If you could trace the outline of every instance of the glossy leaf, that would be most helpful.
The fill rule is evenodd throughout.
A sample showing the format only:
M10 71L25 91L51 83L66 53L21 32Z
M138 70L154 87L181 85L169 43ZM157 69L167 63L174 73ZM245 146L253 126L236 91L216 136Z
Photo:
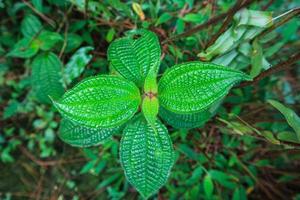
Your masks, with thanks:
M108 138L119 130L119 127L111 128L96 128L86 127L66 119L63 119L60 123L59 136L63 141L73 146L82 147L96 146L106 139Z
M128 124L123 133L120 146L120 157L123 168L124 168L127 179L139 192L144 198L148 198L163 186L167 180L173 163L173 150L172 143L168 134L167 128L161 123L158 120L155 125L157 131L156 134L152 128L142 116L138 116L133 121Z
M35 93L38 100L44 103L49 103L51 102L48 96L50 96L54 98L59 98L63 95L64 91L64 89L61 81L62 77L61 72L62 68L62 64L58 57L54 54L50 52L49 53L45 53L41 54L36 57L35 58L32 63L32 86L33 90Z
M143 29L127 32L126 36L117 40L113 41L109 47L108 52L108 59L113 69L114 69L125 78L134 82L139 86L143 86L145 78L150 70L152 70L157 73L160 62L160 58L161 52L159 42L157 36L152 32Z
M279 102L274 100L268 100L269 103L283 114L287 121L289 125L293 128L296 133L299 142L300 140L300 117L291 109L285 106Z
M54 102L54 104L60 113L66 118L83 125L91 127L113 127L121 124L129 120L134 115L137 110L141 100L138 88L132 83L120 77L105 75L99 75L101 76L91 77L84 80L78 84L73 88L64 94L60 100Z
M163 75L159 82L158 89L159 99L160 105L170 111L181 114L196 113L204 110L214 103L226 96L233 85L238 82L244 80L252 80L249 76L240 71L235 70L211 63L193 62L176 65L173 67Z
M64 81L68 84L69 84L76 78L80 76L80 75L83 71L85 67L90 61L92 59L92 55L89 54L89 52L95 48L88 46L86 47L82 47L75 52L75 54L73 54L69 61L66 65L66 67L64 71Z

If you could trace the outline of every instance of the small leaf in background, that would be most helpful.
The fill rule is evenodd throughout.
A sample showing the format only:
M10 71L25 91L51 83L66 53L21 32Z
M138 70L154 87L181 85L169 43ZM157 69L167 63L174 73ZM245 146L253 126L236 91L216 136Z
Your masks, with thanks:
M60 123L59 136L63 141L73 146L80 147L86 147L95 146L102 142L118 131L119 127L111 128L94 128L86 127L76 123L69 120L63 119Z
M62 64L58 57L53 53L49 52L50 53L43 53L37 56L33 61L31 65L32 69L32 73L31 77L32 81L32 86L33 90L35 93L38 100L44 103L49 103L51 102L48 96L50 96L54 98L60 98L64 92L64 90L61 80L62 82L62 77L61 72L62 68Z
M300 118L293 110L289 108L277 101L273 100L268 100L268 104L269 103L283 114L286 119L288 124L293 128L296 133L299 142L300 140Z
M82 73L86 65L89 63L93 56L90 54L89 53L95 48L88 46L86 47L82 47L75 52L72 56L69 61L66 65L64 72L63 71L64 76L64 80L68 86L75 78L79 77L81 73Z
M181 19L186 22L201 23L205 20L206 17L202 14L188 13L190 14L187 14Z
M247 200L247 194L245 189L241 186L240 186L238 187L237 187L234 191L233 195L232 200Z
M20 103L18 101L14 100L10 102L5 108L3 112L3 119L7 119L17 114L19 106Z
M62 116L70 120L85 126L97 128L109 128L120 125L129 120L136 113L141 101L140 93L137 87L132 83L121 77L105 75L101 75L88 78L82 81L70 90L65 93L61 99L57 101L52 101Z
M280 140L289 142L298 143L300 144L300 139L299 141L297 135L293 132L287 131L283 131L277 134L277 138Z
M47 51L53 48L58 42L62 42L63 40L62 36L59 33L55 32L45 31L43 31L38 35L37 40L39 40L39 46L41 50Z
M213 194L214 189L214 185L211 177L208 173L204 178L203 183L204 191L206 198L211 199Z
M178 18L176 22L176 32L179 34L183 32L185 28L185 23L182 19Z
M253 78L257 76L261 71L263 67L263 50L260 43L259 43L257 39L254 39L252 47L253 47L252 51L251 60L251 67L250 76Z
M133 2L132 5L132 7L134 11L139 17L142 21L145 20L145 15L140 5L140 4Z
M15 44L13 48L7 55L7 56L23 58L29 58L33 56L38 52L39 48L39 43L37 40L33 40L29 38L23 38Z
M66 53L68 53L76 49L80 46L83 41L82 39L79 35L72 33L71 33L67 35L67 42L66 40L67 44L65 50Z
M43 4L43 0L31 0L31 1L33 5L39 12L43 13L43 7L44 9Z
M157 26L166 22L172 19L172 15L171 15L168 13L164 13L161 15L160 16L157 20L155 24L155 26Z
M21 26L21 31L24 37L32 38L33 37L42 30L42 25L38 18L35 16L31 14L27 15L26 16L22 21Z
M114 28L110 28L106 36L106 41L110 43L114 38L116 32Z
M162 123L158 121L155 123L156 133L153 129L147 122L144 117L141 115L133 119L126 127L123 132L120 147L120 159L128 181L137 189L142 196L146 199L159 190L166 182L173 164L173 159L174 153L171 139L170 139L167 128Z

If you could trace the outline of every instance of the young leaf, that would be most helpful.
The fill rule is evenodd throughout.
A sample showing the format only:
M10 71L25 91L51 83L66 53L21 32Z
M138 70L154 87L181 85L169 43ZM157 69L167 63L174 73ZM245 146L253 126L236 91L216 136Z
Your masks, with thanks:
M256 38L253 42L253 49L251 57L251 67L250 76L254 78L255 77L260 73L263 67L263 50L261 46L261 45L257 39Z
M153 129L142 116L138 116L125 128L120 146L120 157L123 168L124 168L127 179L141 194L144 198L148 198L164 185L169 175L173 162L173 150L172 143L168 134L167 128L162 123L158 121L155 124L157 132L155 133Z
M89 54L89 52L95 48L88 46L86 47L82 47L75 52L70 59L70 61L66 64L66 68L64 71L64 79L66 83L66 84L70 84L75 78L79 77L82 72L83 72L84 68L87 64L92 59L92 55Z
M210 106L210 105L226 96L232 86L236 83L243 80L252 80L249 76L240 71L235 70L222 66L210 63L193 62L176 65L166 72L160 80L158 87L159 101L162 106L172 112L181 114L196 113L204 110Z
M108 49L108 59L112 67L125 78L134 82L140 87L143 86L145 78L150 70L152 70L157 73L160 62L161 49L159 43L157 36L153 32L142 29L127 32L127 36L116 40L111 43Z
M99 75L101 76L91 77L82 81L73 88L64 94L62 98L58 101L54 101L54 104L60 113L66 118L83 125L90 127L103 127L105 128L114 127L123 123L130 119L136 112L141 101L139 90L134 84L120 77L105 75Z
M296 133L299 142L300 140L300 117L291 109L285 106L279 102L274 100L268 100L269 103L283 114L287 121L289 125L293 128Z
M49 103L51 102L48 96L50 96L54 98L60 98L64 92L64 88L63 88L61 80L62 76L61 77L62 64L58 57L54 54L50 52L48 53L43 53L39 55L33 60L32 65L32 86L33 90L36 94L37 99L42 102L45 103Z
M73 146L82 147L86 147L95 146L97 145L115 133L119 130L119 127L111 128L96 128L86 127L66 119L63 119L60 123L59 136L63 141Z
M142 111L147 121L150 125L154 127L159 109L159 103L157 97L157 90L156 73L150 71L145 80L144 91L144 97L142 105Z

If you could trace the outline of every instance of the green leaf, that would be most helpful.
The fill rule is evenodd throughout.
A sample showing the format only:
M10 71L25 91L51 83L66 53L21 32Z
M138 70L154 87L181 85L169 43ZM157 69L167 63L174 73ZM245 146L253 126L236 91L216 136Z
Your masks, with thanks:
M63 39L61 35L59 33L47 31L42 31L39 35L37 39L38 39L40 43L39 46L41 50L47 51L51 49L59 42L63 41Z
M64 79L67 84L69 84L76 78L80 76L80 75L83 71L85 67L90 61L92 59L92 55L91 55L88 53L94 49L95 48L88 46L86 47L82 47L75 52L72 56L69 61L66 65L66 67L64 71Z
M21 25L21 31L23 35L24 36L30 38L34 37L42 29L42 25L38 18L36 16L29 14L30 15L26 15L24 19L22 20Z
M66 119L63 119L60 123L59 136L63 141L73 146L82 147L86 147L95 146L99 144L103 141L108 138L119 130L119 127L111 128L96 128L86 127Z
M239 187L237 187L234 191L233 195L232 200L247 200L247 195L245 189L241 186Z
M160 107L159 112L160 117L168 124L174 127L175 128L182 129L180 128L188 129L193 128L200 127L206 123L210 118L211 117L211 113L207 110L202 111L197 113L189 114L179 114L169 111L166 109L162 107Z
M212 179L210 175L208 173L204 178L203 184L205 195L208 199L211 199L213 194L214 187Z
M54 98L60 98L64 92L64 88L63 88L61 80L62 76L61 77L62 64L58 57L54 54L50 52L48 53L43 53L39 55L33 60L32 65L32 86L33 90L35 93L38 100L44 103L49 103L51 102L48 96L50 96Z
M226 96L233 85L238 82L244 80L252 80L249 76L240 71L235 70L211 63L193 62L176 65L173 67L163 75L159 82L158 89L159 99L160 105L170 111L181 114L187 114L196 113L204 110L214 103Z
M283 114L287 121L289 125L293 128L296 133L299 142L300 140L300 117L291 109L285 106L279 102L274 100L268 100L268 104L269 103Z
M281 132L277 134L277 138L280 140L289 142L298 143L300 144L300 140L298 140L297 135L293 132L288 131L284 131L282 132Z
M142 105L142 111L146 119L149 124L154 125L157 118L157 116L159 109L159 103L157 97L146 97L148 96L144 97Z
M250 76L253 78L257 76L261 71L263 67L263 52L262 48L257 39L256 38L253 42L253 48L251 58L251 62L252 68L251 66Z
M125 78L134 82L140 87L143 86L145 79L151 69L156 73L157 73L160 62L161 49L159 43L157 36L153 32L142 29L127 32L127 36L116 40L111 43L108 49L108 59L112 67Z
M138 116L128 124L123 133L120 146L120 157L123 168L124 168L127 179L141 194L144 198L148 198L163 186L167 180L173 163L173 158L174 154L172 144L166 127L159 121L155 122L156 132L153 129L142 116Z
M157 26L166 22L170 20L171 18L172 20L172 15L171 15L168 13L163 13L157 20L155 24L155 26Z
M65 53L68 53L76 49L80 46L83 41L82 37L76 34L72 33L71 33L69 34L68 34L66 43L67 43L65 50Z
M38 52L39 48L39 43L37 40L33 40L29 38L23 38L15 44L13 48L7 55L7 56L23 58L29 58L33 56Z
M141 101L139 90L134 84L120 77L105 75L99 75L101 76L92 77L85 79L63 95L62 99L58 101L54 101L54 104L63 117L83 125L90 127L104 127L106 128L118 126L127 121L135 114Z

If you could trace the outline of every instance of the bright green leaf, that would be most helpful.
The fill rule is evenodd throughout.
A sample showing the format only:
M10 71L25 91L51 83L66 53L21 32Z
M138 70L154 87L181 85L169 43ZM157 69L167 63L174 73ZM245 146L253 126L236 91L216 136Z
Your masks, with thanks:
M48 96L50 96L54 98L60 98L64 92L64 89L62 85L61 79L62 77L61 72L62 68L62 64L58 57L54 54L50 52L48 53L43 53L39 55L33 60L32 65L32 86L33 90L35 93L38 100L44 103L49 103L51 102Z
M99 76L91 77L84 80L78 84L73 88L64 94L60 100L54 102L54 104L60 113L66 118L83 125L90 127L105 127L107 128L119 125L129 120L136 112L141 101L139 90L134 84L120 77L105 75L101 75Z
M211 199L213 194L214 187L212 179L210 175L208 173L204 178L203 184L205 195L208 199Z
M193 62L185 63L173 66L170 70L165 73L159 82L158 88L160 105L172 112L183 114L187 114L196 113L204 110L214 103L226 96L231 88L234 84L243 80L252 80L249 76L240 71L235 70L211 63Z
M155 133L152 128L142 116L138 116L131 122L127 126L124 131L120 146L120 157L123 168L124 168L127 179L141 194L144 198L148 198L163 186L167 180L173 163L173 150L172 143L168 134L167 128L161 123L157 121L155 125L157 131Z
M165 13L162 14L157 20L155 24L155 26L157 26L166 22L170 20L171 18L172 20L172 15L170 15L170 14L165 12Z
M108 50L108 59L112 67L125 78L134 82L139 86L143 86L145 78L148 74L151 69L156 73L157 73L160 62L160 58L161 52L159 42L157 36L152 32L142 29L138 30L127 32L127 36L116 40L111 43Z
M86 127L66 119L63 119L60 124L59 135L60 138L65 142L73 146L82 147L96 146L106 139L110 137L110 136L118 131L119 127L111 128L96 128Z

